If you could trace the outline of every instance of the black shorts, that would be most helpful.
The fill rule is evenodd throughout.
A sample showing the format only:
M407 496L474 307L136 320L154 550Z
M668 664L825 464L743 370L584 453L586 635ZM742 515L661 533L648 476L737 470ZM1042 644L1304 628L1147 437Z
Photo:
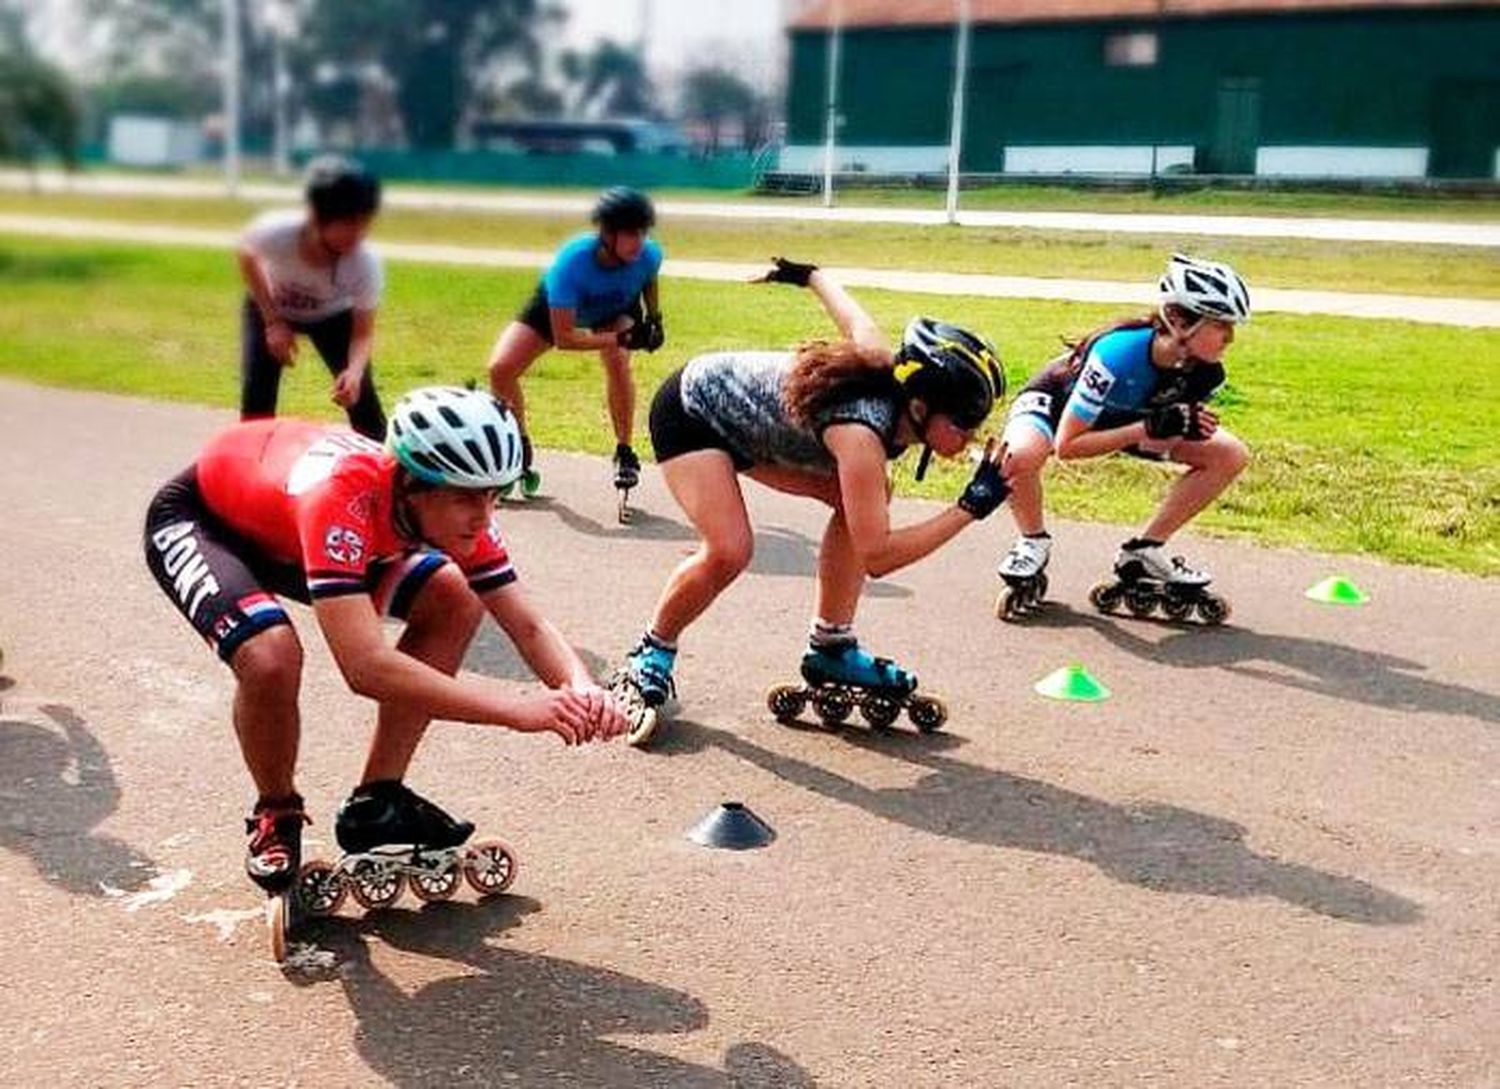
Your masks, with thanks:
M276 595L307 603L309 599L305 575L299 566L267 559L256 545L225 526L208 508L198 488L195 469L191 467L161 487L148 508L144 534L146 561L159 586L180 612L226 663L249 637L290 620ZM372 563L367 572L367 588L379 611L404 620L419 590L449 558L437 552L414 551L398 558Z
M661 464L677 456L705 449L722 450L729 455L737 472L744 472L753 466L754 462L737 451L706 422L689 411L683 401L681 387L682 371L680 367L664 380L653 398L649 416L650 435L657 462Z
M549 344L554 343L551 325L550 304L547 297L544 283L539 283L534 293L515 320L530 328ZM611 325L621 316L630 316L637 325L645 320L642 296L638 295L627 308L604 318L589 327L591 331L596 332Z

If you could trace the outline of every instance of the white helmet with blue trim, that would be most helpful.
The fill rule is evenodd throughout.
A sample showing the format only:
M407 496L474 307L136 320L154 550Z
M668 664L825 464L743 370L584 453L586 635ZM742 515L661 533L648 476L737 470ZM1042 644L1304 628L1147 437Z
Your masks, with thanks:
M396 403L391 418L386 444L402 466L417 479L431 485L476 489L501 488L520 478L523 468L522 438L518 422L509 408L486 392L452 387L425 387L411 391Z

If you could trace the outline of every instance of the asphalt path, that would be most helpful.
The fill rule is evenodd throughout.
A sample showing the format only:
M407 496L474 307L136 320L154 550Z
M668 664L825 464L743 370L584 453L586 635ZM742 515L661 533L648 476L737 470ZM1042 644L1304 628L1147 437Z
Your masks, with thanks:
M1150 283L829 266L828 271L846 286L935 295L1046 299L1152 307L1157 300L1155 286ZM1253 299L1257 312L1281 312L1395 320L1468 327L1500 327L1500 300L1269 288L1256 288ZM238 231L80 218L0 213L0 233L54 238L85 239L229 250L237 243ZM545 251L389 241L377 244L380 254L393 261L473 267L546 269L556 255ZM664 277L742 283L765 272L766 265L718 261L667 259L662 267Z
M1011 534L1004 512L930 559L870 586L859 622L866 645L912 666L953 711L944 734L783 728L764 711L764 689L793 676L807 622L822 515L816 506L749 486L758 535L753 568L682 641L681 704L658 752L599 745L579 750L501 730L435 723L411 774L415 787L517 848L522 872L508 896L367 914L354 907L313 929L290 970L270 962L256 893L239 871L250 788L229 726L230 677L163 599L141 561L140 524L149 497L229 415L219 411L0 382L0 541L0 870L6 1082L17 1085L653 1085L1493 1085L1500 1076L1500 986L1495 939L1500 877L1500 582L1187 536L1179 543L1235 605L1232 627L1207 631L1094 615L1085 598L1126 528L1059 522L1050 612L1023 628L993 619L994 563ZM634 527L618 527L604 460L543 452L546 499L499 511L528 592L601 670L628 648L691 533L648 466ZM359 771L373 709L344 689L306 609L293 608L307 651L300 786L311 804L310 853L331 853L331 813ZM724 799L743 800L779 831L770 848L741 854L704 850L683 837L700 815ZM1031 684L1068 662L1081 662L1114 690L1102 705L1050 703ZM528 684L505 640L487 630L467 661L474 672ZM1363 609L1317 606L1301 590L1337 570L1371 594ZM934 505L898 500L897 523L924 517Z

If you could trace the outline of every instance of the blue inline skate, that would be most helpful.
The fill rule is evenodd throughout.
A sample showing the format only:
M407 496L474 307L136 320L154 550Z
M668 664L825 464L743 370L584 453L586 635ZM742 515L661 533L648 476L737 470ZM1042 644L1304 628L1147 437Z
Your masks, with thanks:
M643 748L651 741L660 723L659 709L676 694L672 672L678 652L647 635L641 639L620 668L610 677L609 688L621 706L631 724L626 736L629 745Z
M904 709L913 725L923 734L939 730L948 718L945 704L937 697L916 694L918 678L888 659L872 656L853 642L831 647L810 646L802 658L800 670L804 685L784 684L773 687L767 695L767 707L780 723L793 723L809 703L824 726L833 727L845 722L856 707L869 725L877 729L889 728Z
M302 865L298 880L299 899L309 915L323 916L335 913L348 892L368 911L393 904L407 884L418 899L429 902L451 899L463 878L483 897L507 890L515 878L518 862L509 847L497 839L468 844L475 827L471 822L458 821L399 781L372 782L356 789L340 808L335 825L336 838L345 855L333 864L318 859Z

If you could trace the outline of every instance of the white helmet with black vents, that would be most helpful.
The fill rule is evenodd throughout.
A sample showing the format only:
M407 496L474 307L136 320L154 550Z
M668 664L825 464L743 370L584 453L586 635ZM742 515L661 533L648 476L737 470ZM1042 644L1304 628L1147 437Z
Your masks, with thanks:
M1203 260L1181 254L1174 254L1159 282L1159 300L1162 306L1175 305L1195 315L1237 324L1250 321L1251 308L1248 288L1242 278L1227 264Z
M503 487L520 478L523 468L522 440L519 425L509 408L486 392L452 387L425 387L411 391L398 401L392 413L386 444L402 466L417 479L432 485L482 489Z

